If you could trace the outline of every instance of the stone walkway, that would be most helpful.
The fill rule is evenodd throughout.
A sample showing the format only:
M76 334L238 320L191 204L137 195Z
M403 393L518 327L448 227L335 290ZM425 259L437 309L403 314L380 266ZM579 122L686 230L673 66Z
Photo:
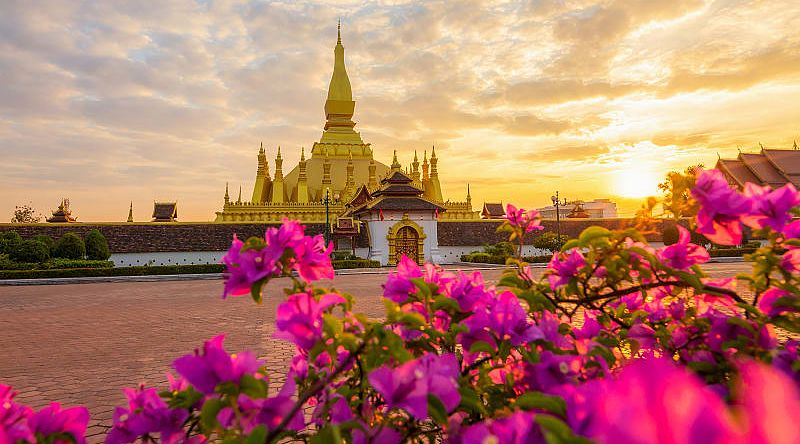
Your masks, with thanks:
M111 422L114 407L125 402L120 388L144 384L161 388L166 387L166 374L174 359L202 345L203 341L221 333L226 333L226 348L230 351L252 350L266 362L271 376L281 382L294 351L293 345L272 338L275 310L284 281L274 281L266 287L264 305L256 305L248 298L220 299L223 283L219 280L100 283L7 287L0 287L0 383L12 385L19 393L17 400L38 409L55 400L66 406L85 404L92 413L89 432L98 442ZM373 317L382 317L384 309L379 296L385 274L337 275L335 286L356 296L356 310ZM715 276L729 276L745 269L742 263L708 265ZM497 280L501 270L482 271L488 281Z

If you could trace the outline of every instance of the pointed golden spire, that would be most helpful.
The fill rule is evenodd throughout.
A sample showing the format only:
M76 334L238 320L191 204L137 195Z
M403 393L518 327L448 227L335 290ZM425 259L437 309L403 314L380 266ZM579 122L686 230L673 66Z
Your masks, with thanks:
M242 203L241 199L241 195L242 189L241 184L239 188L239 193L237 201L237 204L241 204Z
M131 201L129 209L129 212L127 222L130 223L134 222L133 218L132 207L132 201Z
M467 187L467 196L466 198L467 202L471 202L470 186L468 182Z
M422 175L423 173L422 180L424 181L428 181L429 179L429 165L427 157L427 150L425 150L424 153L424 157L422 167Z
M341 45L341 19L338 20L337 31L337 45Z
M394 150L393 157L393 161L391 165L391 169L399 171L403 168L402 167L398 160L397 156L397 152L398 151Z
M305 161L304 151L304 147L301 146L301 155L300 159L301 161Z
M226 182L226 185L224 199L225 204L227 204L230 202L229 191L228 182Z
M351 86L345 65L344 54L344 48L341 41L341 23L339 23L338 32L337 43L334 50L335 54L334 69L329 86L327 100L353 101Z
M798 150L799 149L797 143L795 139L794 141L793 148L794 150Z

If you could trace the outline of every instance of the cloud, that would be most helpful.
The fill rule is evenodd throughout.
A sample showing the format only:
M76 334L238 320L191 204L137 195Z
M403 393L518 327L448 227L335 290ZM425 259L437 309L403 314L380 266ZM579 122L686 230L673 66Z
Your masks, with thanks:
M423 2L409 0L385 2L321 1L172 0L151 4L118 0L41 3L11 0L0 2L0 144L7 165L0 179L0 218L22 200L48 207L66 193L78 206L83 220L123 220L130 199L147 198L134 206L146 212L149 197L181 199L183 219L206 220L218 209L225 182L250 187L258 143L264 141L271 159L280 144L290 169L302 146L309 148L321 135L326 90L330 79L337 19L341 17L348 70L356 99L356 127L384 163L396 147L405 159L436 142L445 190L460 198L464 181L474 183L473 202L488 199L534 206L545 203L554 187L581 198L606 197L613 191L609 184L626 153L642 152L669 168L680 168L682 163L713 163L717 153L735 153L736 146L790 146L798 131L797 82L800 77L800 43L796 31L800 5L788 0L744 4L706 0L583 0Z

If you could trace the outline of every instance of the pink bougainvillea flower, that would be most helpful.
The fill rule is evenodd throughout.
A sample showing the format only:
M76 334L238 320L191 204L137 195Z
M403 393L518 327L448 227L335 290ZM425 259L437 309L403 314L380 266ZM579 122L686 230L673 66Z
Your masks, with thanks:
M782 255L781 262L781 267L785 270L792 273L796 273L800 272L800 249L795 248L787 251Z
M34 442L35 439L27 423L27 418L33 414L32 409L26 406L17 403L13 400L16 395L11 386L0 384L0 443L16 443L20 441Z
M796 340L788 340L778 352L773 360L772 365L776 368L784 372L784 374L793 380L798 387L800 387L800 367L797 363L800 359L800 342Z
M489 419L477 424L466 427L459 431L458 435L452 438L449 442L455 444L488 443L519 444L544 444L546 441L538 425L534 420L535 413L523 411L517 411L508 416L496 419Z
M749 214L752 206L752 201L741 194L730 186L721 172L717 170L706 170L701 172L697 178L696 184L691 193L700 206L697 216L698 227L697 232L704 235L713 242L724 245L735 245L740 243L742 236L741 217Z
M797 425L797 419L800 415L800 392L797 385L792 380L782 373L761 363L751 361L740 364L739 401L744 412L745 442L755 444L788 444L800 442L800 429Z
M323 294L318 301L313 295L306 293L298 293L289 296L286 301L280 304L277 309L276 320L277 331L273 335L277 338L288 340L293 342L302 349L307 350L311 349L322 337L323 322L322 315L325 310L334 305L347 302L342 296L334 293Z
M403 441L403 437L397 430L382 424L372 426L362 423L360 428L354 428L352 434L353 444L398 444Z
M301 278L306 281L310 282L325 278L331 280L334 276L334 271L331 263L330 254L333 248L332 241L326 248L322 234L312 237L306 237L301 245L295 248L296 260L295 268Z
M403 254L398 264L395 272L390 272L386 282L383 286L384 290L383 296L395 302L400 303L405 302L408 298L410 294L416 293L417 288L410 279L423 277L423 273L417 263Z
M458 363L453 353L440 356L433 354L428 354L420 358L405 363L393 368L386 365L373 370L368 376L368 380L384 399L389 409L396 408L404 409L417 419L422 420L427 417L427 394L431 393L439 398L448 411L454 409L460 402L457 379L459 375Z
M742 217L742 221L750 227L758 229L768 227L776 231L781 231L792 218L792 215L788 212L800 203L800 195L791 183L777 189L773 190L768 186L760 186L750 183L746 183L744 190L744 195L751 200L752 206L749 213Z
M247 271L240 266L241 258L241 250L243 246L243 242L237 238L236 234L234 234L232 243L227 253L221 260L226 267L224 274L224 287L223 298L230 296L239 296L250 293L251 283L247 276Z
M616 380L610 382L608 389L591 403L590 437L602 444L621 443L649 443L725 444L739 441L740 437L721 399L688 370L676 366L666 358L648 358L634 361L622 370Z
M460 309L465 312L472 311L476 305L486 303L491 297L491 292L486 290L484 280L482 274L477 271L467 275L463 272L459 272L457 276L451 280L444 290L444 294L454 299L458 302Z
M549 272L548 276L548 280L552 289L554 290L569 283L571 279L575 277L582 268L586 266L586 260L582 253L577 249L572 249L564 255L563 261L559 252L555 253L547 267Z
M521 208L517 208L511 204L507 204L506 211L506 218L511 225L518 226L526 233L536 230L543 230L544 228L541 224L541 217L539 212L535 210L525 210Z
M708 251L703 247L690 242L690 234L688 230L682 226L677 225L679 233L679 239L677 243L662 248L657 251L657 257L668 267L685 270L693 265L707 262L710 258Z
M179 442L184 436L183 424L189 413L183 409L170 409L166 403L160 398L157 391L153 388L145 388L141 385L138 390L128 388L124 390L125 395L128 400L128 407L116 407L113 417L113 426L106 438L106 444L113 444L134 443L140 436L160 434L160 442L168 443Z
M194 354L186 355L175 360L173 366L179 374L191 383L194 388L203 393L208 394L214 393L216 386L223 382L231 382L237 385L243 375L254 373L263 363L256 359L254 354L248 351L233 355L229 355L223 348L224 335L219 335L204 343L202 353L196 349Z
M85 433L89 418L89 412L87 408L82 406L62 409L59 403L53 402L48 406L31 415L28 419L28 425L31 431L35 435L41 435L45 437L52 435L65 433L72 436L77 444L86 444ZM51 441L57 444L65 444L70 442L70 440L61 438Z
M781 231L785 240L794 239L800 239L800 220L795 220L785 225ZM789 249L794 249L799 247L788 245L785 247Z
M777 316L784 313L798 311L791 304L782 304L779 299L785 298L797 301L798 296L790 292L776 287L771 287L763 293L757 305L760 310L769 316Z

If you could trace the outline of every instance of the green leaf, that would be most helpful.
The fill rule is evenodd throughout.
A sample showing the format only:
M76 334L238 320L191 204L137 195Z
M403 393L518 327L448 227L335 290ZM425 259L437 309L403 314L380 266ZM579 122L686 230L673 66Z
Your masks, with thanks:
M262 304L262 288L266 281L266 279L262 279L252 284L251 289L251 296L254 301L258 304Z
M217 415L223 407L222 402L216 398L208 398L203 405L200 417L200 423L206 435L210 432L217 428L219 424L217 420Z
M743 319L735 316L732 316L727 319L728 324L737 326L741 327L745 329L751 333L755 334L755 329L750 323Z
M432 419L438 423L442 425L446 425L448 421L448 414L446 408L442 402L438 397L434 395L429 393L427 396L428 402L428 412Z
M549 415L536 415L534 420L541 428L544 433L546 441L550 444L590 444L592 441L580 436L575 436L569 426L559 419Z
M262 379L258 379L248 373L242 376L240 383L241 392L247 395L251 398L256 399L266 398L268 394L268 389L267 382Z
M343 324L342 320L328 313L323 313L323 329L328 337L333 337L343 332Z
M266 426L262 425L258 425L260 426L255 427L247 438L245 442L248 444L262 444L265 442L267 435L267 431Z
M546 395L540 392L527 392L516 398L515 405L524 410L537 409L544 410L562 417L565 417L566 413L566 404L562 397Z
M433 309L438 310L443 309L450 312L461 312L460 307L457 301L451 298L444 295L437 295L434 299Z
M469 351L470 353L485 352L491 355L495 353L496 351L495 347L488 343L480 340L473 343L470 347Z
M342 443L340 429L339 425L327 425L321 429L315 434L311 436L311 443L315 444Z
M598 239L602 238L606 238L611 235L611 231L605 228L597 226L592 226L585 229L579 236L579 240L582 244L586 245Z
M476 413L481 414L485 413L485 408L481 400L476 391L471 388L461 386L463 387L459 387L459 391L461 399L460 402L460 406L465 408Z

